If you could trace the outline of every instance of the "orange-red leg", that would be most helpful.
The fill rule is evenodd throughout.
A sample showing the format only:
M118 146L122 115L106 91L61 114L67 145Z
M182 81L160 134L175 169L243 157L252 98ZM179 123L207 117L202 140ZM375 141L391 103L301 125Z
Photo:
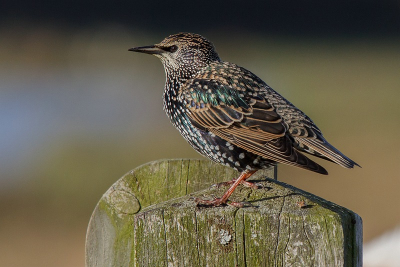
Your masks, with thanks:
M221 198L217 198L213 200L209 200L195 199L196 203L201 205L214 206L219 206L226 203L228 199L232 194L238 185L243 182L256 172L258 170L250 171L247 170L242 172L238 178L233 180L233 184L231 186ZM241 203L234 202L230 202L231 205L240 207L243 206Z
M252 182L250 182L243 180L240 184L245 185L243 186L251 188L255 189L258 189L258 186ZM222 186L226 186L231 185L238 179L233 179L233 180L225 182L222 182L215 185L218 187L218 188Z

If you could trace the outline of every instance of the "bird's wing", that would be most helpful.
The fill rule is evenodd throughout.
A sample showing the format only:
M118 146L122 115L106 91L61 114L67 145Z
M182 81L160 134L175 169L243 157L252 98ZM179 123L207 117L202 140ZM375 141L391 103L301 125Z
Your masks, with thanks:
M207 130L235 145L270 160L307 169L320 173L327 174L325 169L302 154L294 146L293 140L288 132L289 126L265 96L267 92L264 88L265 84L253 74L249 72L237 73L245 70L238 67L230 69L225 67L222 71L232 71L231 76L213 69L206 73L187 82L180 91L178 97L187 108L187 116L196 127Z
M300 151L334 162L343 167L348 168L352 168L356 165L359 166L358 164L346 156L333 146L324 138L322 133L310 118L292 104L277 93L269 88L270 95L268 99L282 117L282 119L288 124L288 131L294 142L294 146Z

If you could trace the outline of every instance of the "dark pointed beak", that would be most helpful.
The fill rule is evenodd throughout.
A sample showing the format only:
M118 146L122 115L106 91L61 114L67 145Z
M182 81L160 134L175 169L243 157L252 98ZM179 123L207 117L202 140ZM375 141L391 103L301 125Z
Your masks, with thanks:
M155 46L156 45L150 45L152 46L148 46L136 47L128 49L128 51L138 52L142 53L151 54L160 54L164 52L166 52L160 48Z

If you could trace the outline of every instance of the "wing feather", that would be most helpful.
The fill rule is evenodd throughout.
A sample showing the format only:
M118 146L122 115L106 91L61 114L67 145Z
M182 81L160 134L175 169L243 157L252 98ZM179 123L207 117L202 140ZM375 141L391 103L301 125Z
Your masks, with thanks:
M187 108L187 115L191 122L198 127L204 128L227 141L246 150L269 160L306 169L320 173L327 174L325 169L305 156L300 151L315 155L332 161L347 168L353 167L355 163L341 153L327 142L318 128L308 117L289 102L269 87L256 76L250 72L235 65L224 65L224 70L210 69L198 77L188 81L179 92L179 98ZM236 75L237 79L225 78L227 72Z

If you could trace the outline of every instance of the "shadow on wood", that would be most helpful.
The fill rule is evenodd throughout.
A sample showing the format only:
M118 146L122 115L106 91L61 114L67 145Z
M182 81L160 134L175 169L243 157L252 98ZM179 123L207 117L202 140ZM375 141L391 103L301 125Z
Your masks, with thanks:
M93 213L89 224L86 241L86 266L265 266L362 266L362 220L356 213L335 204L281 182L272 179L276 173L273 168L257 172L250 180L258 180L259 190L239 186L231 197L232 201L245 201L249 203L248 207L238 209L230 206L215 207L209 208L197 207L192 198L199 197L206 199L222 195L227 188L210 187L210 185L237 177L239 173L226 167L204 160L191 160L186 159L156 161L141 166L130 172L117 181L102 197Z

